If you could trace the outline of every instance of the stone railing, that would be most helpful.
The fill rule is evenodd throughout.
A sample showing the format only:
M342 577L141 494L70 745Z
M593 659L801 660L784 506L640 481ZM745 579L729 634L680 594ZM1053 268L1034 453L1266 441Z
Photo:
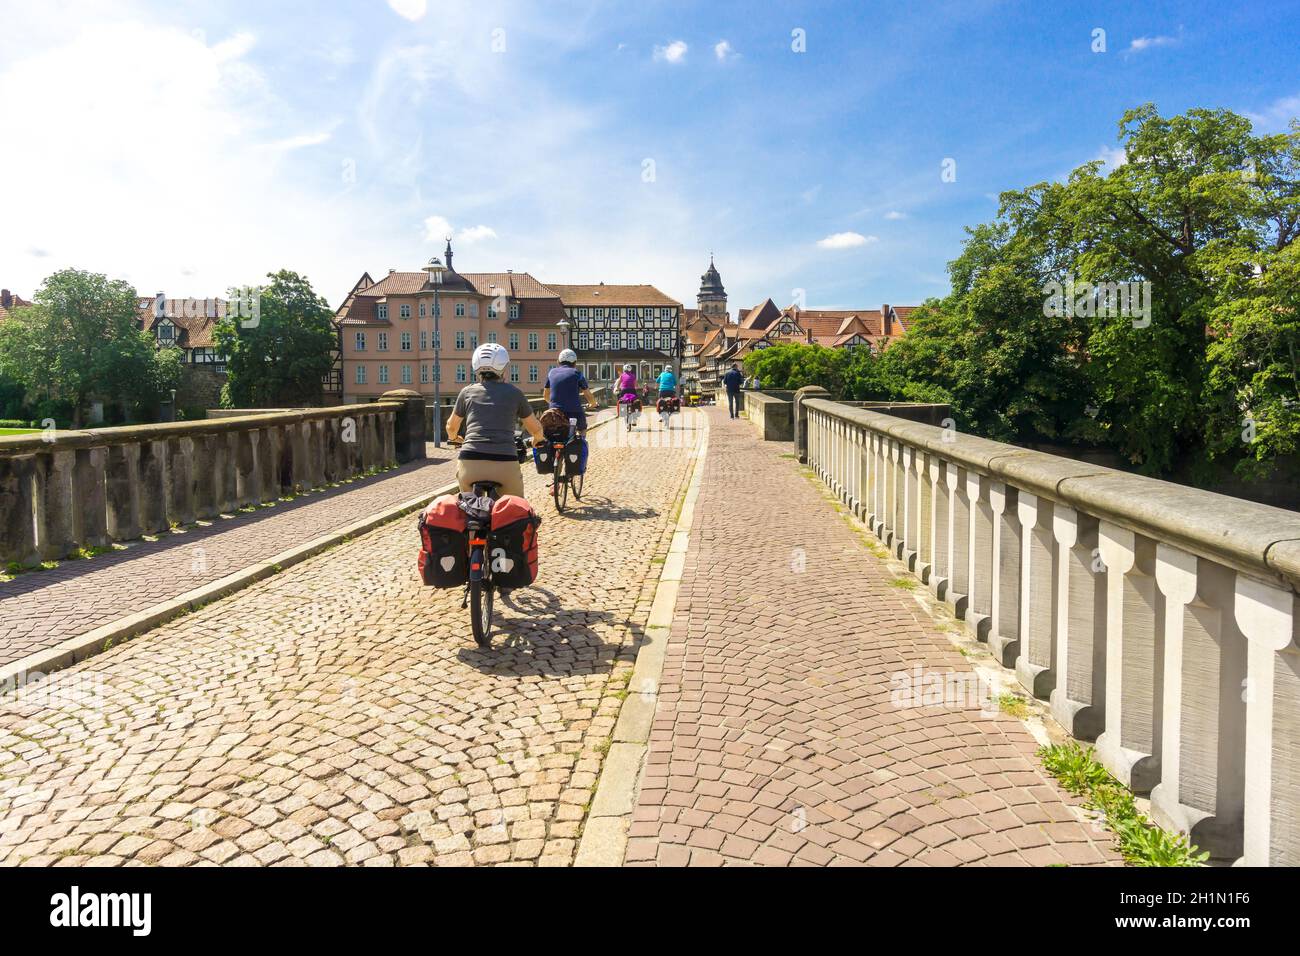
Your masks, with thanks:
M806 400L808 463L829 487L935 592L1034 696L1049 701L1052 714L1074 737L1096 741L1098 757L1126 786L1151 794L1152 816L1163 826L1184 832L1215 858L1251 865L1300 865L1300 518L1299 514L974 437L820 399Z
M393 392L377 403L189 422L51 433L0 438L0 563L16 562L24 566L65 557L81 549L130 540L348 478L373 469L425 456L422 402L414 393Z
M743 393L745 410L748 420L758 426L762 439L772 441L792 441L794 437L793 413L794 409L793 392L770 394L762 391L746 390Z

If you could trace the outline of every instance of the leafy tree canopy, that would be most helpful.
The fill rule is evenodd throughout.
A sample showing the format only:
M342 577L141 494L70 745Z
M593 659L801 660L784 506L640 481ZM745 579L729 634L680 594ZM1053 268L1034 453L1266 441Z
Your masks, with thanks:
M86 271L67 268L48 277L33 297L33 305L16 310L10 320L0 325L0 374L22 384L29 398L62 399L72 404L74 425L80 425L89 400L97 399L145 405L159 400L179 379L179 355L173 350L158 350L153 339L137 327L137 293L129 283Z
M227 356L228 379L223 391L223 404L229 407L266 407L312 405L320 403L324 376L329 372L336 340L330 307L313 289L307 278L286 269L268 275L271 284L254 292L256 307L243 309L240 315L229 314L218 325L214 333L219 350Z

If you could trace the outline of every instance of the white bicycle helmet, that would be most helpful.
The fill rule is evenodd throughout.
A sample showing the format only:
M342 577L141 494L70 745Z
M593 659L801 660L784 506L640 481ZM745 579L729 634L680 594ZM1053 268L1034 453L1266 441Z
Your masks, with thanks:
M558 362L562 364L567 363L576 363L577 359L577 355L574 350L566 348L558 354Z
M631 364L624 364L622 368L623 372L633 372L635 367Z
M499 374L505 369L510 361L508 351L498 343L485 343L477 348L473 354L472 361L472 369L476 373L484 369Z

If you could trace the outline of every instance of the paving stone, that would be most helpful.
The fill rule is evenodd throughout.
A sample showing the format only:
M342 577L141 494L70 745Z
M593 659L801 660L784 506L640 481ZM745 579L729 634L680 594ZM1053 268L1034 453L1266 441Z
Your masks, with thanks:
M425 588L417 578L414 518L397 520L61 672L92 681L98 697L0 698L0 760L7 776L0 800L0 852L11 845L31 862L101 863L106 855L148 865L477 865L516 862L569 866L611 739L665 552L698 430L681 430L682 441L644 447L594 445L584 501L557 516L541 475L526 475L527 493L542 515L540 580L497 600L498 633L490 653L475 648L460 594ZM191 588L205 580L188 573L190 548L201 544L216 577L426 491L447 479L449 465L435 462L249 515L42 574L42 599L48 610L73 590L82 616L70 618L74 633ZM0 649L31 650L7 632L20 588L0 586ZM69 635L52 624L37 636L54 641Z
M746 862L762 865L952 865L986 860L993 853L1014 853L1019 846L1047 849L1036 860L1119 863L1110 839L1061 814L1067 798L1038 767L1022 724L1005 717L985 718L976 708L896 707L892 677L920 665L926 672L970 674L970 667L905 592L889 584L897 575L869 553L820 485L801 475L789 444L758 441L754 426L709 408L709 444L664 661L635 818L638 827L627 857L669 866ZM666 806L681 809L671 821L661 814Z

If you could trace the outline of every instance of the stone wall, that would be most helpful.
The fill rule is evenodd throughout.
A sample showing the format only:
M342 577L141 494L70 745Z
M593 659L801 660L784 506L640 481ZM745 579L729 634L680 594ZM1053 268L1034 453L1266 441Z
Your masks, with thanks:
M794 441L793 405L793 392L773 393L762 391L746 390L743 394L747 419L758 427L763 440L776 441Z
M1151 797L1152 817L1163 826L1183 832L1221 862L1300 866L1300 514L974 437L822 399L807 399L808 465L964 623L1028 692L1048 702L1053 716L1073 736L1096 743L1097 756L1122 783Z
M250 415L227 419L0 437L0 563L15 562L27 566L68 556L82 547L97 547L150 534L331 483L377 468L424 456L422 400L397 391L376 404Z

